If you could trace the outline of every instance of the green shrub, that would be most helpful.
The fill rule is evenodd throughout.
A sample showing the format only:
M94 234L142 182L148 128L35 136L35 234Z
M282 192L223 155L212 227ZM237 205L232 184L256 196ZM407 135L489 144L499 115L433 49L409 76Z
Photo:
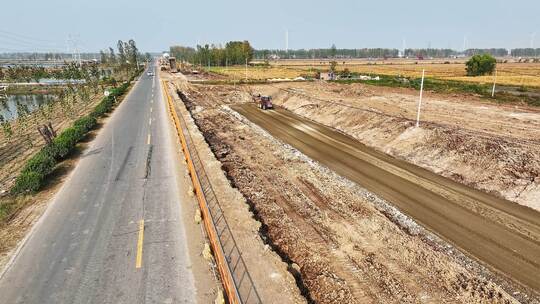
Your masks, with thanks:
M36 154L26 162L25 166L23 167L22 172L35 172L44 175L49 174L53 169L56 163L54 156L42 150Z
M116 97L120 95L120 89L121 85L120 87L114 88L110 90L110 94L109 97L112 97L113 100L115 96Z
M62 159L66 157L74 148L77 142L83 137L85 133L83 129L79 127L79 128L75 127L71 127L64 130L59 136L54 139L52 144L53 146L53 152L56 159Z
M75 121L73 125L75 127L83 128L85 133L91 130L96 126L97 122L97 118L89 115L81 118Z
M496 59L488 54L484 54L480 55L475 55L469 59L466 63L466 68L467 76L479 76L493 73L495 69L496 65Z
M112 103L106 99L104 99L96 106L91 114L94 118L100 117L109 112L112 108Z
M45 154L53 158L54 159L59 159L59 158L56 153L56 148L55 150L54 142L43 147L40 152L41 153Z
M34 192L38 190L42 186L44 179L43 175L36 172L31 171L29 172L22 172L17 178L14 185L11 190L11 194L19 194L25 192Z

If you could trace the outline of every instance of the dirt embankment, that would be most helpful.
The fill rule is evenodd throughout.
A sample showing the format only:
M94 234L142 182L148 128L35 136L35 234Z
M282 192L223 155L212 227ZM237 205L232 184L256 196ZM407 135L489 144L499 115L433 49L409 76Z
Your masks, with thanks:
M255 216L263 225L259 233L289 264L293 271L299 271L298 283L308 299L318 303L514 303L515 299L510 296L498 285L478 274L477 267L466 259L457 256L452 248L444 246L428 237L421 228L402 229L404 219L393 217L391 209L384 209L385 203L359 186L340 177L310 160L293 149L282 144L223 105L240 102L248 96L247 92L237 92L221 87L196 87L188 89L189 107L195 120L231 182L246 198Z
M446 95L427 93L423 101L420 128L415 128L415 121L418 97L416 92L404 89L381 88L357 84L348 85L329 83L295 83L258 86L251 87L251 92L272 95L275 103L300 115L334 128L352 136L364 143L377 149L473 187L535 209L540 211L540 157L540 113L538 109L512 105L499 105L466 95ZM250 100L246 93L245 101Z

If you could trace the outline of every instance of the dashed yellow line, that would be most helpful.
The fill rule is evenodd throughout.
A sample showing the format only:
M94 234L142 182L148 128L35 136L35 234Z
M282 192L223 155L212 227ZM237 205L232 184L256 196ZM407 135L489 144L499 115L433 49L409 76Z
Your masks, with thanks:
M137 246L136 264L135 266L137 269L142 267L142 255L143 251L144 231L144 221L143 219L139 221L139 230Z
M151 125L152 121L151 117L149 120L149 125Z
M151 106L150 111L151 114L153 110L153 109Z

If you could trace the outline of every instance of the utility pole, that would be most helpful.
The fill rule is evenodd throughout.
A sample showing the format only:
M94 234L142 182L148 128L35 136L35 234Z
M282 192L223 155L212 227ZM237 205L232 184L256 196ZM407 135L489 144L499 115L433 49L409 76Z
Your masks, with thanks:
M534 48L534 41L536 34L536 32L532 32L534 33L531 33L530 42L530 48L531 48L533 52L533 56L536 57L536 50Z
M495 70L494 82L493 84L491 97L493 98L495 93L496 82L497 78L497 70Z
M402 42L402 57L405 58L406 42L405 37L403 37Z
M71 45L72 60L78 64L80 67L81 65L81 56L80 51L78 45L78 39L76 35L75 37L69 34L68 39L68 48L70 43Z
M422 101L423 89L424 79L425 73L425 69L423 69L422 72L422 76L420 92L418 107L416 123L416 127L419 127L420 112L421 108Z
M289 40L288 29L286 29L285 34L285 49L287 57L289 58L288 50L289 46L288 48Z

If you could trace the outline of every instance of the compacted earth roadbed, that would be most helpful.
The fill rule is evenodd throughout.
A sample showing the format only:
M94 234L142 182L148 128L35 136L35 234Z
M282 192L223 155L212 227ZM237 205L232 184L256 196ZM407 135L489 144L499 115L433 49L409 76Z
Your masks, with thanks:
M525 285L536 290L540 290L540 218L538 212L532 209L511 203L457 183L428 171L373 150L347 136L319 124L308 121L286 110L261 111L252 104L242 104L231 107L236 111L263 128L271 134L322 164L384 198L446 240L469 253L480 261Z

